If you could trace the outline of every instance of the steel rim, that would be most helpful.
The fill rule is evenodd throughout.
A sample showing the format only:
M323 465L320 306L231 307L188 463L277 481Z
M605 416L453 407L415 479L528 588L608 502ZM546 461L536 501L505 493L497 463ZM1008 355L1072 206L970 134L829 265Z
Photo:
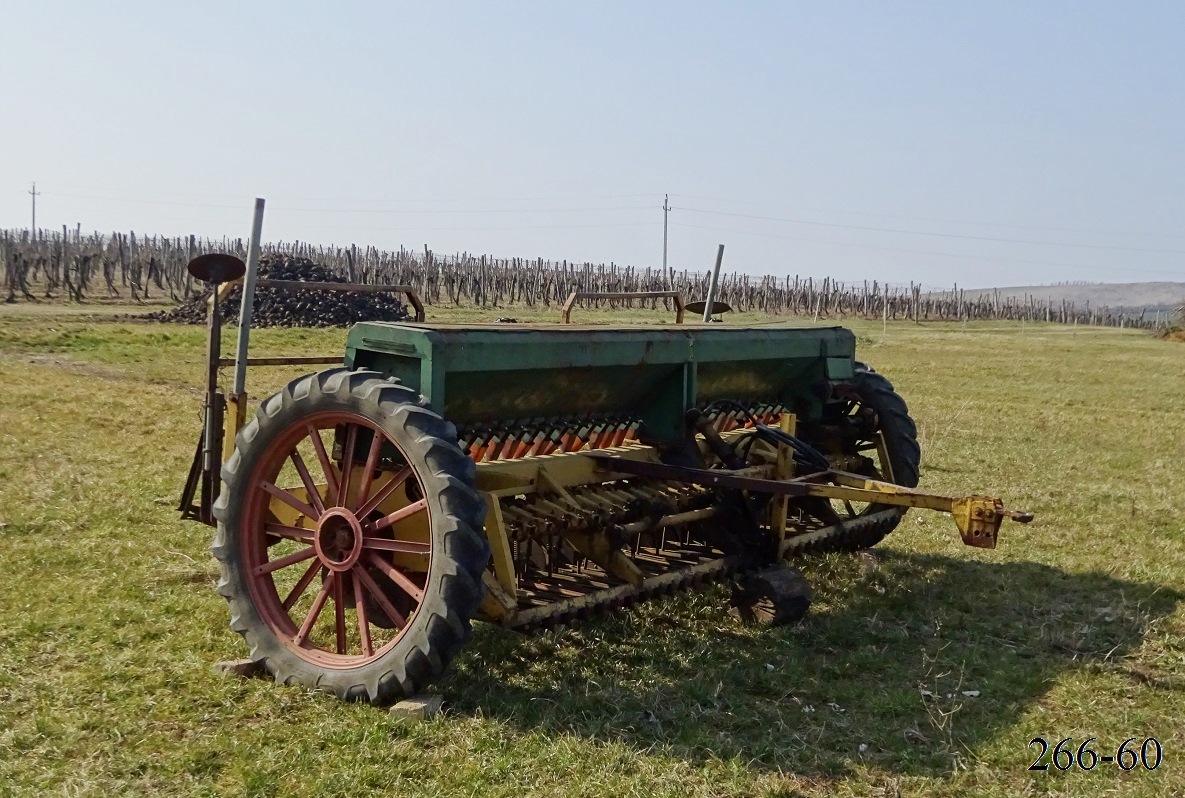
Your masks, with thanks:
M353 412L328 411L303 417L282 430L261 455L246 489L240 539L242 559L252 600L266 626L285 646L310 663L329 668L355 668L381 658L397 644L420 611L432 562L431 515L422 483L399 444L374 421ZM340 456L334 458L334 440L340 443Z

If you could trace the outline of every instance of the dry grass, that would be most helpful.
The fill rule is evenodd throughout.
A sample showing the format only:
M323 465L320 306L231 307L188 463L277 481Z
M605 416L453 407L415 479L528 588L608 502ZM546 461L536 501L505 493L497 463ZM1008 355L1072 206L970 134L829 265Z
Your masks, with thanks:
M0 308L0 563L6 588L0 596L0 794L362 795L831 796L1081 794L1181 795L1185 780L1176 764L1185 745L1185 610L1182 606L1185 410L1179 345L1121 331L988 324L967 326L856 324L862 357L892 379L910 403L926 441L922 485L936 490L993 492L1039 514L1031 528L1007 528L996 551L965 549L950 523L938 516L910 515L873 565L846 556L804 562L819 595L808 622L774 632L743 627L727 617L722 588L687 594L581 627L526 638L483 626L441 687L451 709L433 722L409 728L374 709L267 683L217 678L209 665L244 653L216 593L207 528L178 522L173 506L192 453L200 418L201 329L91 320ZM1159 770L1030 773L1030 738L1097 737L1100 752L1132 737L1158 736L1167 760ZM258 354L340 352L342 331L260 331ZM252 376L260 390L286 378L275 370Z

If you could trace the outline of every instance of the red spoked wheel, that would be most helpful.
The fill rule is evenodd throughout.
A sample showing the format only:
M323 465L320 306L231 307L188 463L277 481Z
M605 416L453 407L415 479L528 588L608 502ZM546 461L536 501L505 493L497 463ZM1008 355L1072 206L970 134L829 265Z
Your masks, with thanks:
M485 506L472 490L473 464L456 448L454 428L423 406L419 395L373 372L335 370L303 377L263 403L256 417L241 433L223 474L226 486L216 508L220 528L213 551L224 567L220 589L232 606L232 625L252 645L252 657L264 663L278 680L329 690L342 698L383 703L417 691L439 675L469 635L469 620L482 596L481 575L490 557L481 530Z
M395 642L421 604L432 553L426 532L431 520L423 490L398 445L372 421L352 413L324 412L302 419L286 430L265 452L248 488L241 545L250 580L251 596L271 628L302 657L329 668L352 667L382 655ZM279 487L279 475L290 468L298 474L297 486ZM313 449L317 466L310 470L301 449ZM331 460L332 440L342 440L340 457ZM385 462L379 461L384 449L394 450ZM396 563L394 554L414 555ZM412 530L409 536L397 537L406 526ZM356 456L365 450L365 461Z

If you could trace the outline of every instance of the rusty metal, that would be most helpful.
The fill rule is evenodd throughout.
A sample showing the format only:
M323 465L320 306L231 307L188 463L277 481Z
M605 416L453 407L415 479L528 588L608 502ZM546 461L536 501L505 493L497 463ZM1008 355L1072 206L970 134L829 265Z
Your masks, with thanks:
M247 358L245 363L249 366L279 366L302 365L331 365L342 363L342 356L293 356L291 357L263 357ZM218 358L217 367L226 367L233 366L236 361L232 358Z
M699 469L638 460L617 458L606 454L589 454L605 470L623 472L642 477L689 483L711 488L750 491L788 497L812 497L864 502L872 504L929 509L952 514L966 544L993 549L1002 519L1008 518L1019 523L1030 523L1033 519L1032 513L1004 508L1001 500L988 497L952 497L920 491L839 471L829 470L789 480L778 480L744 475L724 470Z
M572 309L578 301L587 299L602 300L660 299L673 299L675 306L677 324L683 324L685 307L681 293L677 291L648 291L626 292L577 292L573 291L566 299L561 310L561 320L563 324L569 324Z
M216 288L220 284L237 280L243 276L246 266L242 260L232 255L217 253L211 253L195 257L187 265L187 270L190 275L201 282L213 284Z
M998 532L1002 519L1006 517L1021 523L1029 523L1034 519L1031 513L1007 509L999 498L973 496L952 500L951 512L965 544L985 548L995 548Z
M701 316L705 315L705 311L707 308L707 300L699 300L685 304L685 310L694 314ZM724 313L732 311L732 307L727 303L720 301L713 301L710 316L714 317L722 315Z
M184 518L191 518L207 524L214 524L212 509L221 485L219 471L222 461L223 439L223 426L226 404L219 390L218 375L221 347L222 321L218 302L213 301L209 305L207 319L207 371L202 434L178 507ZM245 267L240 259L228 255L206 254L191 260L187 267L195 278L210 282L212 298L217 297L224 280L240 278ZM194 503L195 494L199 501Z

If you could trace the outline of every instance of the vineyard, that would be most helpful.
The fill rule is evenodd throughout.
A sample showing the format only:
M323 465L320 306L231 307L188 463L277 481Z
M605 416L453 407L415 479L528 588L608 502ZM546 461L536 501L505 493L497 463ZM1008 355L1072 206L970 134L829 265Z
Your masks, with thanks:
M690 300L707 296L708 273L653 268L467 254L440 255L429 250L384 251L370 246L319 246L296 241L263 244L263 253L311 259L353 282L413 285L427 303L490 307L559 305L572 292L611 292L677 290ZM151 236L123 233L81 235L81 229L59 231L16 229L0 230L0 260L4 265L4 289L6 302L64 299L77 302L98 298L125 298L136 302L163 298L182 301L198 290L184 267L193 256L209 252L230 252L245 258L247 242L243 239ZM922 285L892 286L876 282L846 283L827 278L732 273L721 274L717 297L737 310L831 319L848 317L924 321L1012 320L1145 328L1160 326L1142 313L1027 296L1019 297L979 292L973 297L961 290L923 291ZM588 300L595 303L617 304L621 300Z

